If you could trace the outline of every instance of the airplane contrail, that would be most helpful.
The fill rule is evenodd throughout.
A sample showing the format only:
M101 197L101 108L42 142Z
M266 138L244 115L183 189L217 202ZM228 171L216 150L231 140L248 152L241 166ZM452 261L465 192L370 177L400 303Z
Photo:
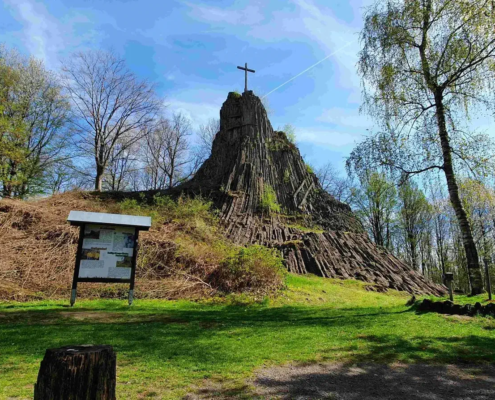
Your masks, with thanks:
M317 62L298 74L294 76L268 93L266 95L262 96L262 99L274 92L293 80L302 75L313 68L339 52L350 45L354 43L354 41L351 41L346 44L321 60Z

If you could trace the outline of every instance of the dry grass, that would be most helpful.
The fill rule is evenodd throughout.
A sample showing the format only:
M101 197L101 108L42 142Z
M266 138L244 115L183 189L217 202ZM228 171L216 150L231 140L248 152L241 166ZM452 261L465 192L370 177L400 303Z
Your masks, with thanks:
M134 200L119 202L107 199L103 200L91 194L82 192L70 192L42 199L28 201L0 200L0 299L19 300L38 298L56 298L68 295L72 279L79 232L77 227L71 227L66 220L70 210L151 215L154 222L150 231L140 233L140 248L137 267L136 296L143 298L196 298L214 295L230 286L221 283L217 270L242 249L225 240L215 215L210 210L210 204L200 199L180 199L176 203L167 198L157 198L153 205L144 205ZM127 293L126 285L86 284L79 285L78 294L87 297L124 297ZM237 285L233 290L262 294L281 286L278 282L270 282L255 278L251 278L252 285ZM267 277L274 275L264 270L258 259L257 271ZM227 279L232 279L223 270L222 275Z
M92 201L86 196L81 193L69 193L37 201L27 202L8 200L1 200L0 205L0 279L7 290L0 290L0 297L11 299L20 300L26 297L54 297L58 295L69 287L74 267L74 256L77 246L78 228L69 226L66 219L70 210L101 211L105 208L97 201Z

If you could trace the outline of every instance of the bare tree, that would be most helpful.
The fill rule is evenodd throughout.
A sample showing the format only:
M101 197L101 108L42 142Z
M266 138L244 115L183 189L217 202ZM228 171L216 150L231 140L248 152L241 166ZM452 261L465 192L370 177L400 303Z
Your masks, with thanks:
M120 191L127 190L132 186L131 183L132 174L134 170L138 169L137 160L137 151L138 143L134 143L132 146L128 146L127 149L121 150L122 145L121 141L118 141L111 152L103 182L104 186L110 190L115 191Z
M94 158L96 172L94 190L101 191L103 178L111 156L118 157L127 151L129 147L148 134L152 127L155 118L160 108L160 103L155 94L154 86L147 82L139 80L127 67L124 60L109 52L99 51L91 51L75 54L70 61L65 64L63 68L65 83L73 104L74 112L74 123L79 139L78 145L85 155L89 155ZM118 142L120 144L117 153L113 152Z
M46 171L45 183L49 193L54 194L60 193L72 189L77 188L76 174L75 169L70 159L64 162L56 164Z
M351 198L352 180L348 177L343 177L335 168L332 163L328 163L320 167L315 170L315 173L320 182L323 189L334 197L339 201L347 203L349 202Z
M211 155L212 145L216 135L220 130L220 120L217 118L212 118L205 124L201 124L199 130L198 134L199 140L199 145L196 151L196 156L200 161L201 164L203 162Z
M162 158L159 154L161 152L159 136L156 129L151 134L146 137L146 145L142 148L141 159L142 168L141 173L134 175L135 181L134 185L137 187L141 186L146 190L156 190L165 188L167 178L160 165Z
M161 118L152 133L147 137L148 153L153 161L153 172L156 182L160 181L160 175L158 169L165 175L167 182L165 187L172 188L192 174L186 170L191 162L190 145L187 138L191 135L191 125L189 120L182 114L178 113L173 115L171 121Z

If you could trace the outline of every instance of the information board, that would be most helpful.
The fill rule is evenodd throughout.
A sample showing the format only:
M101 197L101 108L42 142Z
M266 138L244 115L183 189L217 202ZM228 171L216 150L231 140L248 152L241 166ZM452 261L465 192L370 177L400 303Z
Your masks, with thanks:
M86 224L84 227L79 269L78 278L104 278L128 280L131 278L132 266L132 259L135 246L136 234L136 230L134 227L101 225L95 224Z
M79 226L80 231L72 287L70 305L74 305L77 295L77 287L79 282L124 283L129 283L129 305L132 305L134 288L136 267L138 236L140 231L147 230L151 227L151 217L79 211L71 210L67 220L74 226Z

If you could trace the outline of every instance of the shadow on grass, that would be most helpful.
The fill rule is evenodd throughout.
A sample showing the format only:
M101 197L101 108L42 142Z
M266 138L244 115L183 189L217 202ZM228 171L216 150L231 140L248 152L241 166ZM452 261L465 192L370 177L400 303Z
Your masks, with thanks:
M240 362L261 357L271 358L269 353L277 353L275 358L284 359L283 351L317 352L323 360L342 358L358 362L365 360L378 362L401 361L427 361L454 362L458 359L468 361L495 361L495 338L472 334L452 337L448 331L439 331L436 336L410 325L409 317L415 315L414 310L381 311L375 308L343 309L291 307L267 308L229 306L216 308L202 307L187 309L149 309L145 312L127 312L116 309L105 312L90 308L30 311L0 313L0 354L11 356L36 355L41 359L45 349L64 345L89 343L114 345L117 351L127 358L145 362L182 359L194 363L223 366L236 360ZM444 324L449 329L448 321L434 320Z
M264 398L301 399L357 399L364 400L393 399L423 400L428 399L463 400L467 399L476 400L483 400L495 397L495 368L487 366L444 366L419 364L407 365L388 365L366 364L350 365L332 364L330 365L317 365L288 368L284 367L274 368L260 372L254 383L256 387L256 392ZM222 398L222 393L215 393L216 398Z

